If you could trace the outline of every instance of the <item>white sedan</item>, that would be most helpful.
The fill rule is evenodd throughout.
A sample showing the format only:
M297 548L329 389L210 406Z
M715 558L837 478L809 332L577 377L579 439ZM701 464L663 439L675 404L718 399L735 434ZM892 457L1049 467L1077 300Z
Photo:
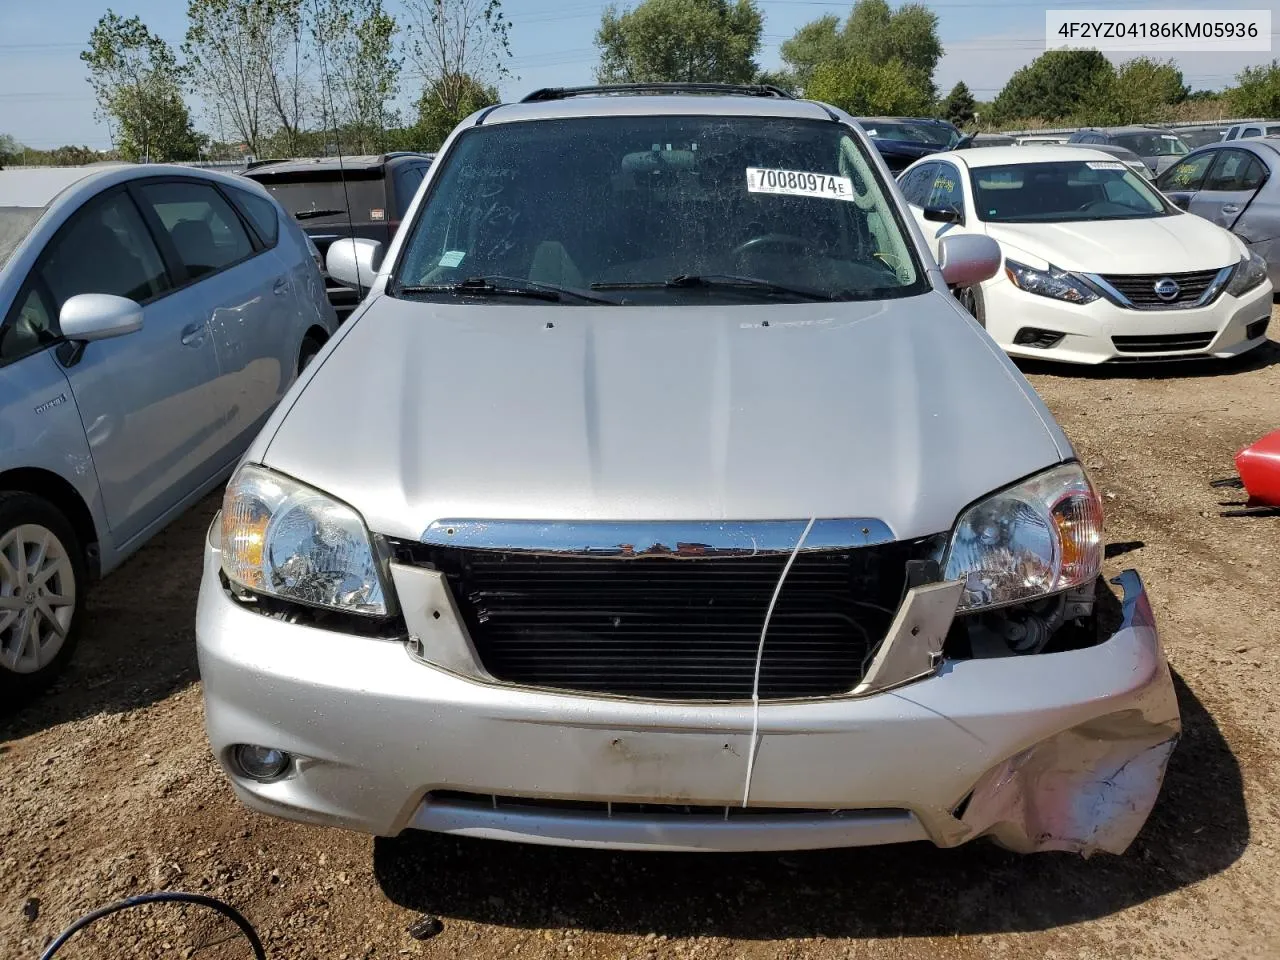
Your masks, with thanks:
M985 147L930 155L904 170L898 182L935 256L943 236L972 233L997 239L1003 254L1002 268L993 279L957 292L958 298L1004 349L1013 356L1091 363L1236 356L1264 343L1273 299L1265 262L1228 231L1182 211L1109 154L1077 147Z

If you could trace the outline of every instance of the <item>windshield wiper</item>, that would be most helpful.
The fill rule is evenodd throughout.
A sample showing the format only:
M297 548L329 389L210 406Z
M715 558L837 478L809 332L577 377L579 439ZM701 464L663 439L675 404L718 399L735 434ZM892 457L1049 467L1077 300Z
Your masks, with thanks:
M519 278L497 275L468 277L459 283L418 285L401 285L396 290L397 294L415 294L448 293L460 295L504 295L558 302L567 297L594 304L617 305L617 301L603 297L597 297L585 292L566 287Z
M309 209L307 210L295 211L293 215L295 219L300 220L344 214L347 211L340 209Z
M819 291L779 284L760 278L721 274L706 274L698 275L683 274L661 281L640 281L590 284L592 290L611 290L679 288L708 288L750 290L795 297L811 301L832 301L839 297Z

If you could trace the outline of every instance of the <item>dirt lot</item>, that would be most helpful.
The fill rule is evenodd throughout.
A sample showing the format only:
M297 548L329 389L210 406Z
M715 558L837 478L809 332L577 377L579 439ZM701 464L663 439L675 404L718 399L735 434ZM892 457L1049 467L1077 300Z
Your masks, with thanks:
M1234 450L1280 424L1280 345L1272 344L1244 364L1079 371L1028 369L1031 378L1067 429L1107 498L1111 572L1134 565L1145 575L1175 672L1186 730L1153 817L1126 856L1084 860L1060 854L1019 858L982 843L947 852L924 845L789 856L713 857L606 854L418 837L387 841L285 823L249 814L233 800L206 750L192 632L201 536L217 504L212 499L182 519L100 587L90 602L84 643L72 670L49 697L0 723L0 957L35 957L50 936L84 911L120 896L165 887L215 893L242 908L262 933L272 958L455 957L603 958L962 957L1280 957L1280 697L1280 519L1226 519L1216 515L1222 495L1206 482L1229 471ZM85 938L60 957L186 956L220 932L174 908L158 908ZM422 943L405 932L425 912L443 920L442 933ZM194 952L197 958L249 955L224 943Z

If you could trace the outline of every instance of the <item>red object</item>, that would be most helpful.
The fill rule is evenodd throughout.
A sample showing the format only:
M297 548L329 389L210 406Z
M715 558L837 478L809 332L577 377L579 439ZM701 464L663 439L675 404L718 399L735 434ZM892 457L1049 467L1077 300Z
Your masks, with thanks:
M1280 507L1280 429L1263 437L1238 452L1235 458L1236 468L1248 494L1250 504Z

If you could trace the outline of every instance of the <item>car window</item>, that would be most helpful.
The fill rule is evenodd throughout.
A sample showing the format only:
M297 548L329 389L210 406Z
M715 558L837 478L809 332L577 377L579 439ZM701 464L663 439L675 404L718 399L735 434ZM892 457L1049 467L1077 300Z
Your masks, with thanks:
M928 163L914 169L901 183L901 188L908 202L919 207L923 207L933 181L937 164Z
M1158 179L1157 184L1162 191L1193 191L1201 189L1202 182L1212 162L1221 151L1209 150L1187 158L1164 172Z
M122 189L88 202L47 247L38 269L53 296L55 312L60 310L68 298L83 293L103 293L121 296L143 303L171 287L170 282L160 255L140 214L129 195Z
M988 222L1069 222L1143 218L1169 215L1177 211L1160 197L1145 180L1119 161L1086 160L1060 161L981 167L971 170L970 175L978 217Z
M1217 161L1205 180L1202 189L1217 191L1233 191L1256 190L1265 177L1265 168L1259 159L1251 153L1244 150L1233 149L1218 151Z
M145 200L153 209L168 233L179 258L186 268L189 278L194 279L214 273L252 255L254 251L250 237L227 201L210 185L191 182L174 181L144 184L140 189Z
M253 176L291 216L307 225L345 224L348 219L348 201L351 221L363 223L385 219L386 189L382 169L368 170L346 170L345 183L338 170L324 170L294 173L288 172L263 172Z
M472 277L511 277L575 288L628 286L617 302L659 304L770 298L762 288L665 287L663 281L682 276L738 276L818 293L838 299L878 299L924 292L923 273L873 163L852 131L838 123L796 118L660 115L551 119L469 128L442 159L427 202L421 206L390 287L450 284Z
M1262 134L1261 128L1255 127L1245 127L1241 133L1240 138L1258 137Z
M56 340L55 319L50 306L36 286L32 283L19 297L5 322L0 325L0 365L11 362L33 353Z
M253 226L266 247L274 247L278 241L279 229L279 219L276 205L270 200L259 195L233 188L231 194Z
M0 207L0 268L2 268L16 249L30 232L45 211L46 207Z
M427 168L420 164L403 164L396 169L394 175L394 192L401 215L406 211L422 181Z
M929 208L964 211L963 190L958 170L950 163L939 162L935 166L934 176L925 206Z

